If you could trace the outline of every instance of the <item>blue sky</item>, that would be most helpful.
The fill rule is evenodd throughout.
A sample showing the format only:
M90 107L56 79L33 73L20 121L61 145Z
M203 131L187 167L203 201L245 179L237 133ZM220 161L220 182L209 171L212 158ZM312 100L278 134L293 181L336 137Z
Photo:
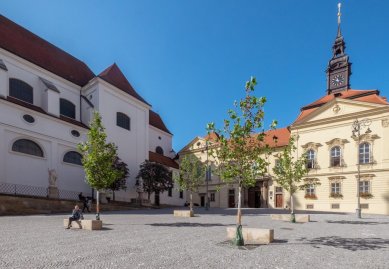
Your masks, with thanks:
M268 100L265 108L267 124L276 118L282 128L292 123L299 113L300 107L325 95L326 85L325 69L331 56L331 49L337 30L337 0L275 0L271 1L257 0L133 0L111 1L73 0L61 1L1 0L0 13L87 63L93 71L97 74L114 62L118 64L133 86L153 107L163 118L167 126L174 134L174 147L176 152L196 136L205 134L205 125L212 121L221 124L233 102L244 94L244 83L251 76L256 76L259 82L256 92L257 96L266 96ZM389 0L354 1L342 1L342 30L352 65L351 88L356 89L380 89L383 96L389 95L389 26Z

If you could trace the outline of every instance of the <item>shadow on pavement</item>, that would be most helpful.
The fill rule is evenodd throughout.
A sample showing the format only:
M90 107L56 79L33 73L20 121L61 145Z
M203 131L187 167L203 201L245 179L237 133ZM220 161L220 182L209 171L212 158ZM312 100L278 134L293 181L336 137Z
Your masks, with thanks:
M342 249L346 249L351 251L368 250L374 250L381 249L389 247L389 240L380 238L344 238L337 236L330 236L326 237L320 237L311 239L303 238L300 239L303 243L310 244L315 248L319 248L323 246L329 246Z
M362 225L376 225L385 224L389 224L389 222L381 222L363 221L347 221L343 220L339 221L334 221L328 220L325 222L332 224L345 224Z
M146 224L151 226L166 227L208 227L225 226L232 226L235 224L230 224L212 223L194 223L182 222L179 222L175 223L158 223Z

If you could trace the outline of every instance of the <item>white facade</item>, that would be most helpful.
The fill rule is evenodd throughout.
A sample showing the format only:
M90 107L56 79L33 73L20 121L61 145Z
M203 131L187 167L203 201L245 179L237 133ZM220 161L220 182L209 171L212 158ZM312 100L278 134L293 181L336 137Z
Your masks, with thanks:
M129 201L137 197L135 190L135 180L141 163L149 159L149 151L154 152L159 145L163 150L165 156L172 158L172 135L151 125L149 121L150 105L95 75L86 85L80 86L66 79L4 49L0 48L0 59L4 65L0 70L0 183L6 183L45 188L49 187L49 170L55 170L57 175L56 186L61 191L82 192L86 195L91 195L91 189L85 182L85 176L82 166L64 161L65 154L70 151L77 151L77 144L86 139L87 128L94 109L99 111L102 117L109 142L114 142L118 147L118 155L128 166L131 175L127 180L127 191L118 191L115 195L116 200ZM16 79L30 85L33 90L33 100L31 104L24 102L10 93L10 79ZM19 152L13 148L14 142L23 139L34 142L43 151L43 156L35 156ZM65 99L74 105L74 119L69 119L60 114L60 99ZM181 205L185 202L185 197L179 198L178 190L173 190L172 198L161 194L161 203ZM123 113L130 118L130 130L117 126L117 112ZM34 122L30 123L23 118L24 114L33 117ZM72 132L77 131L79 136L74 136Z

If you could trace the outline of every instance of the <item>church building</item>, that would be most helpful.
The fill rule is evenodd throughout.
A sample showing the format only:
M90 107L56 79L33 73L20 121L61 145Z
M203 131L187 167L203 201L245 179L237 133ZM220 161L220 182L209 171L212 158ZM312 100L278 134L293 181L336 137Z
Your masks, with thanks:
M77 149L77 144L85 140L93 110L99 111L106 129L108 142L114 142L118 147L118 155L128 166L131 175L127 180L127 190L115 193L116 200L130 201L138 197L135 186L140 164L147 160L163 164L172 170L178 170L178 165L174 160L175 154L172 148L173 135L165 125L159 114L153 111L151 106L131 85L117 65L113 64L97 75L83 62L6 18L0 15L0 192L19 195L46 196L63 199L76 199L81 191L86 196L92 196L91 189L85 181L85 176L81 162L81 156ZM183 205L185 195L174 190L161 194L160 203Z

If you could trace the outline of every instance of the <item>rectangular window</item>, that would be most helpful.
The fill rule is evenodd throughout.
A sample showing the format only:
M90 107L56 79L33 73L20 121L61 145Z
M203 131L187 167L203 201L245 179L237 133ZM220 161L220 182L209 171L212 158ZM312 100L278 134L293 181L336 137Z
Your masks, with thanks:
M311 196L315 195L315 186L312 184L310 184L306 189L306 195L310 195Z
M307 162L307 167L308 169L312 169L316 167L314 167L315 161L314 159L308 159Z
M341 194L341 183L339 182L334 182L332 183L331 184L331 193L334 194Z
M168 196L171 197L172 197L172 188L169 188L168 191Z
M210 166L206 168L206 181L211 181L212 177L212 170Z
M339 209L340 207L340 205L338 204L331 204L331 209Z
M179 198L183 199L183 191L180 191L179 194Z
M306 209L314 209L314 205L312 204L306 204Z
M360 190L359 188L360 193L364 193L366 194L370 193L370 181L360 181L360 186L359 184Z
M362 210L363 209L369 209L369 204L360 204Z
M230 189L229 191L229 195L235 195L235 190L234 189Z
M211 202L215 202L215 192L211 192L210 195L210 200Z
M341 158L339 157L332 157L331 160L331 166L333 167L337 167L341 166Z
M282 187L275 187L275 192L278 193L282 193L283 192Z

